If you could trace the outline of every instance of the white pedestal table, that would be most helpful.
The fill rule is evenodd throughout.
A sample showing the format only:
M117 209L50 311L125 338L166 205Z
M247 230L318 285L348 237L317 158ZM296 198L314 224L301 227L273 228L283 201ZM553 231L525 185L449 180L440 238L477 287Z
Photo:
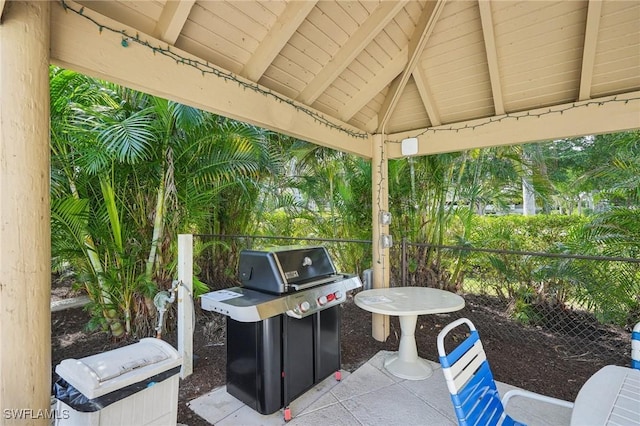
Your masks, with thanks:
M400 317L401 337L398 351L385 360L385 368L392 374L403 379L414 380L422 380L432 375L432 368L426 360L418 357L415 335L415 329L418 315L445 313L461 310L465 305L464 299L460 296L448 291L433 288L421 287L391 287L366 290L357 294L354 300L357 306L369 312Z
M612 365L608 365L599 370L587 380L580 390L575 401L570 424L574 426L595 425L640 425L640 370Z

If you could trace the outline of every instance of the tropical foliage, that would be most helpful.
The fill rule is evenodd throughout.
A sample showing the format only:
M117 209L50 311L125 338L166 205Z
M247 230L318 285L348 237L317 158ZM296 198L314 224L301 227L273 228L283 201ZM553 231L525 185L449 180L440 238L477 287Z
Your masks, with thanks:
M254 127L235 122L182 105L85 77L66 70L51 68L52 231L52 252L56 268L72 274L77 283L85 286L92 300L91 308L95 326L109 327L114 336L148 331L154 311L149 299L159 288L167 286L174 274L175 242L177 233L222 230L226 224L240 221L242 209L238 208L233 221L228 220L231 206L237 207L243 204L226 203L225 198L234 197L245 202L256 190L253 183L267 168L272 159L269 151L268 134Z
M168 289L176 275L176 242L178 233L199 234L195 246L198 291L225 286L234 275L240 247L270 243L232 238L213 238L209 235L258 235L351 240L355 242L329 244L340 269L360 273L371 266L371 245L362 242L370 239L372 222L371 161L323 148L182 105L58 68L51 68L51 184L52 251L54 267L85 288L91 298L92 326L108 329L113 336L151 334L155 312L151 299L159 290ZM396 242L407 240L414 243L406 254L407 284L431 285L463 291L474 287L473 272L488 276L492 293L520 301L513 314L522 318L529 304L537 302L581 306L596 312L603 321L622 322L639 309L640 273L637 262L598 262L560 257L548 259L495 253L479 256L463 248L476 248L637 258L640 250L640 133L630 132L522 146L493 148L389 161L390 208L393 215L391 231ZM523 181L542 216L507 215L523 202ZM392 281L400 283L401 251L393 249ZM454 245L457 249L437 249Z

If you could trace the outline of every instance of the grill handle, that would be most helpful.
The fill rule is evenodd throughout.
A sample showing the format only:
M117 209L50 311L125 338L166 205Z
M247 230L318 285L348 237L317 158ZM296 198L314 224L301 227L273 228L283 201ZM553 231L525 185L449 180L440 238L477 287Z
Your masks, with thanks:
M290 284L287 286L291 287L297 291L302 290L322 284L332 282L336 280L342 276L336 275L332 275L330 276L325 278L312 281L312 282L300 284Z

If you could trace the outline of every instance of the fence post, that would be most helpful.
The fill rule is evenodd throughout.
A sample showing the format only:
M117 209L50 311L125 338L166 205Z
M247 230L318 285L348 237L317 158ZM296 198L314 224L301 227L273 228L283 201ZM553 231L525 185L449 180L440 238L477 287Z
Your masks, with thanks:
M182 380L193 373L193 330L194 326L193 287L193 234L178 234L178 280L180 284L178 287L178 351L182 357L182 365L180 373Z

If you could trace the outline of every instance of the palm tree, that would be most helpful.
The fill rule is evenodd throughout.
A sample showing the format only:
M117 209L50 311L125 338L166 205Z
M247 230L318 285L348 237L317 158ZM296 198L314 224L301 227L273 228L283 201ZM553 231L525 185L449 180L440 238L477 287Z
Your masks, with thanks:
M51 215L52 223L52 248L53 266L59 270L65 268L73 270L79 282L84 284L94 303L94 309L101 312L103 320L110 328L112 335L121 336L124 331L122 324L116 315L112 295L105 280L105 275L94 237L90 229L91 216L89 199L84 196L89 185L89 175L82 172L94 146L85 132L78 131L78 123L83 121L79 113L92 105L108 103L109 97L94 80L69 71L53 67L50 69L51 105L51 175L52 207Z
M406 160L398 160L389 162L389 182L390 204L394 220L392 224L394 230L400 230L402 238L407 238L411 241L433 245L441 245L445 244L449 229L456 214L455 206L460 199L461 184L466 172L468 153L451 153ZM416 277L431 277L428 284L444 288L450 288L456 284L450 282L446 268L442 263L442 251L420 246L411 257L415 263L410 263L410 271Z
M306 225L299 231L301 236L369 240L371 229L371 163L358 157L301 141L296 141L288 147L292 158L285 192L299 196L295 201L296 211L292 212L296 216L298 223L302 222ZM369 267L370 248L364 245L344 244L336 244L331 247L339 267L359 272Z
M164 287L171 278L174 253L170 252L176 233L206 228L218 210L221 194L234 187L251 187L247 183L260 172L268 156L262 132L253 127L228 120L182 105L61 70L52 68L52 186L54 194L52 203L57 255L77 272L76 276L86 284L93 299L96 322L110 325L114 336L133 332L133 323L138 315L138 328L148 323L149 298L157 286ZM73 246L82 248L73 257L68 249Z
M604 150L608 154L598 154L599 158L607 160L585 174L585 179L595 179L601 188L599 196L609 202L610 208L594 216L592 220L580 229L574 237L569 249L580 253L637 259L640 255L640 132L634 131L609 135L596 136L594 147L597 152ZM579 299L597 312L604 321L611 321L626 325L634 323L640 311L640 264L633 262L604 262L594 267L593 263L575 262L574 268L578 271L577 276L584 277L577 285Z

